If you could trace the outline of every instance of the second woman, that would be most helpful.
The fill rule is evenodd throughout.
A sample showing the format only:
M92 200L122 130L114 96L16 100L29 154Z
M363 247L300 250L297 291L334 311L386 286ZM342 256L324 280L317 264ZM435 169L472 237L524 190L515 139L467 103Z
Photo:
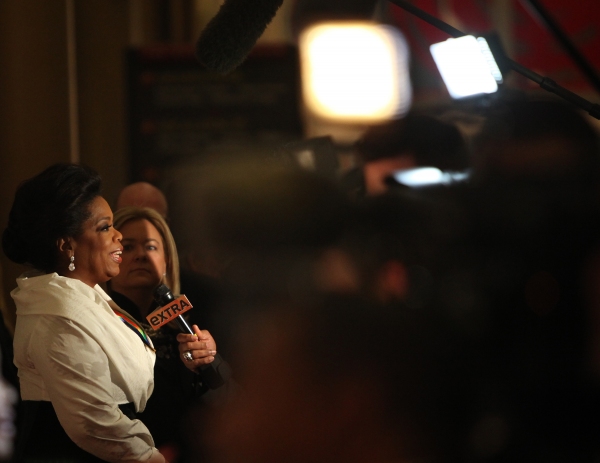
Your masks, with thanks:
M175 242L167 224L161 215L151 208L125 207L115 212L114 227L122 233L123 251L119 274L108 283L109 294L118 305L140 321L149 334L156 349L155 378L154 393L141 418L150 430L158 447L171 455L172 462L177 460L176 455L183 451L185 429L182 418L194 399L208 391L202 383L202 376L195 370L199 366L213 362L216 354L216 344L208 331L196 329L198 339L195 344L198 348L192 350L193 361L186 360L180 352L177 336L181 331L175 326L166 325L155 332L146 321L146 316L157 307L153 299L154 291L160 284L166 284L176 296L180 293L179 264ZM193 323L194 308L189 313Z

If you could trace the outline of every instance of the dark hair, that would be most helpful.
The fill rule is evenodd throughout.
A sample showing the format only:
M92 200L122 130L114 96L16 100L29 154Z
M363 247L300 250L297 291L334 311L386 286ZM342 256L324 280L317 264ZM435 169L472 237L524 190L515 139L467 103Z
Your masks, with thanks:
M387 158L393 158L408 152L414 155L417 165L437 167L443 170L463 170L469 166L469 162L465 140L456 126L447 123L429 115L411 113L404 118L396 120L380 125L375 125L366 131L356 146L359 154L365 163Z
M21 183L17 189L9 217L8 224L2 235L2 247L6 256L15 263L31 265L37 269L49 272L55 270L58 256L56 242L60 237L77 237L81 232L82 225L90 216L89 205L92 200L100 195L101 179L98 173L91 168L73 164L59 163L51 166L39 174Z
M474 139L473 148L476 173L487 178L514 177L515 173L506 162L508 156L515 151L515 146L527 146L527 152L541 151L540 156L532 156L529 162L530 168L527 172L529 177L568 178L593 184L597 184L599 137L594 128L581 111L561 101L553 99L534 100L510 101L494 109L488 116L479 133ZM557 149L562 153L564 158L572 161L566 166L558 163L544 151L545 147L538 144L544 141L554 144L558 141L567 142L566 146L557 145Z

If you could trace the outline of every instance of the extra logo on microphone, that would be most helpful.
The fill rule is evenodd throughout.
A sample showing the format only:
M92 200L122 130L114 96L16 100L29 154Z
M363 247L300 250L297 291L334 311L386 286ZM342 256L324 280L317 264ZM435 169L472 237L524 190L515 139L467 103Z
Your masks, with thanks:
M181 296L173 300L166 305L155 310L146 317L152 328L156 330L162 326L174 320L175 318L189 310L193 307L185 295L181 295Z

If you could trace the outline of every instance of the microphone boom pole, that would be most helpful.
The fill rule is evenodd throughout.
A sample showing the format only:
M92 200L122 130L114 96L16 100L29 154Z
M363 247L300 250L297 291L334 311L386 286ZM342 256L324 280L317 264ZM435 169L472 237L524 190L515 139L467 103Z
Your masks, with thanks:
M595 70L560 27L558 23L550 14L544 6L537 0L521 0L521 2L531 13L535 17L542 23L557 40L569 56L575 63L588 80L591 85L595 88L597 92L600 92L600 78Z
M585 110L589 114L593 117L600 120L600 105L593 103L559 85L553 80L547 77L542 76L512 60L507 57L503 57L508 67L527 78L535 82L542 88ZM466 34L432 15L415 6L406 0L388 0L392 3L455 38L466 35Z

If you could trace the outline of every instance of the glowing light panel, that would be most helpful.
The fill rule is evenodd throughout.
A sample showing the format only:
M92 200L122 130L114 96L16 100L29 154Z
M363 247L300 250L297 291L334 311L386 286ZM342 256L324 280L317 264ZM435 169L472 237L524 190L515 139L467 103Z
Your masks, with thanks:
M460 172L445 172L433 167L416 167L418 168L407 169L394 172L392 176L396 182L411 187L419 187L437 185L449 185L453 183L465 181L469 179L470 175L470 171Z
M316 114L324 118L345 121L380 121L403 115L410 107L412 93L408 70L408 49L401 34L394 28L370 22L353 22L320 23L307 29L299 37L303 97L308 108Z
M466 36L454 39L449 39L444 42L431 45L430 50L444 82L452 98L457 99L475 95L493 93L498 90L497 80L501 81L502 77L485 39L481 38L477 39L472 36Z

